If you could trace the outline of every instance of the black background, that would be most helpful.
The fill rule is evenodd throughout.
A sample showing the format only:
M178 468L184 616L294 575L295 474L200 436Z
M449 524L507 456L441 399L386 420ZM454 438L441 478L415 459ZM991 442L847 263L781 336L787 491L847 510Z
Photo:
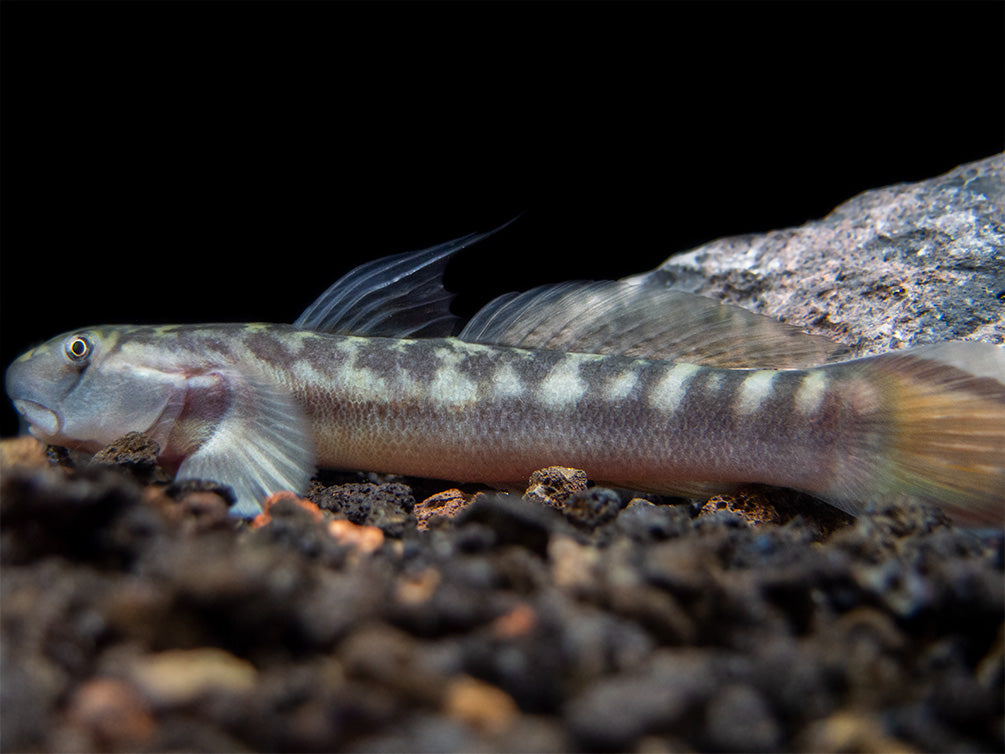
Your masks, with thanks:
M1005 147L1005 5L1000 3L626 4L29 3L7 0L1 4L2 188L0 254L0 362L5 365L31 344L77 326L122 322L291 321L330 282L361 261L492 228L523 212L517 223L454 261L448 275L463 314L505 291L562 279L619 277L652 268L673 253L725 235L765 231L818 218L855 193L889 183L925 179ZM4 405L2 434L15 432L14 412Z

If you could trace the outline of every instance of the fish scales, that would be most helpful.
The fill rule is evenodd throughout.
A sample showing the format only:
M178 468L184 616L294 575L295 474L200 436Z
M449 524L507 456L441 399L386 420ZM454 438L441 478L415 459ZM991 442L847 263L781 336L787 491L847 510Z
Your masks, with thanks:
M794 398L808 376L805 371L777 372L767 390L760 386L752 394L748 386L768 372L720 369L626 357L485 346L451 339L417 340L324 335L277 325L221 325L209 327L136 328L119 333L112 354L166 369L236 366L264 373L289 390L310 419L318 463L332 468L359 468L469 481L502 482L523 480L536 468L561 461L586 469L597 480L660 489L679 479L795 482L778 476L777 458L790 459L793 473L827 463L819 451L834 444L824 410L798 412ZM835 398L822 404L830 411L842 402ZM792 439L787 448L779 448L780 435Z
M796 397L810 373L732 370L625 357L496 347L447 339L417 340L308 335L278 327L241 334L245 352L255 362L247 364L288 387L310 418L319 464L336 468L361 468L467 481L508 482L523 480L536 468L561 461L584 469L595 479L653 489L669 488L678 480L758 481L789 485L805 481L807 469L818 475L838 439L832 429L841 420L841 397L820 398L815 411L797 410ZM216 337L202 331L190 347L199 348ZM780 458L789 468L778 469Z
M856 514L879 501L919 500L941 504L962 522L1002 524L1005 513L1005 350L986 343L945 343L850 361L838 345L745 311L688 294L626 282L565 283L500 298L487 305L458 332L441 279L449 256L481 237L473 235L438 247L370 262L336 281L292 326L271 323L101 327L72 331L26 352L7 369L5 388L33 434L48 442L93 452L129 431L145 431L161 445L161 462L181 479L212 479L233 487L235 516L255 515L264 496L287 488L301 493L317 467L369 470L511 486L522 484L533 470L550 465L578 466L594 481L641 490L691 494L741 482L797 487Z

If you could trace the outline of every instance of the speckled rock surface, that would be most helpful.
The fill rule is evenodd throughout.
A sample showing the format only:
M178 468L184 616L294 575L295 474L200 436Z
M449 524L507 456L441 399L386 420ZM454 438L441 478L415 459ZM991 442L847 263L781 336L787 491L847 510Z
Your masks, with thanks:
M999 154L925 181L873 189L847 200L822 219L793 228L720 239L672 257L654 271L638 277L658 280L674 288L692 291L763 313L848 345L861 355L945 340L979 340L996 343L1005 342L1005 155Z

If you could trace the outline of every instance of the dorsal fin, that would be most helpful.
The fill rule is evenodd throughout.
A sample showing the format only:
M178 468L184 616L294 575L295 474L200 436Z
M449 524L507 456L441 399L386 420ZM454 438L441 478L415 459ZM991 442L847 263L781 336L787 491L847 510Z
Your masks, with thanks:
M437 337L453 335L459 328L460 319L451 313L449 309L453 296L443 285L443 275L447 264L454 254L509 225L511 221L487 233L475 233L422 250L389 256L360 265L343 276L321 294L293 323L298 328L341 334L398 337Z
M486 305L467 324L458 337L475 343L676 360L718 367L800 368L832 361L844 354L844 347L825 338L810 335L776 320L694 294L671 290L658 285L619 281L585 282L579 281L542 286L520 294L505 294Z

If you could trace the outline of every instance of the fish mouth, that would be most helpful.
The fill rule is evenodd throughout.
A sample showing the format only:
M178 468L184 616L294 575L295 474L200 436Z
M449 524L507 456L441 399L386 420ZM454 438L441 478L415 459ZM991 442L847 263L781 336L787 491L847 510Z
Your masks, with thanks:
M59 418L57 414L43 405L34 401L23 399L14 399L13 403L16 410L26 419L30 426L29 430L31 434L41 439L57 435L60 428Z

